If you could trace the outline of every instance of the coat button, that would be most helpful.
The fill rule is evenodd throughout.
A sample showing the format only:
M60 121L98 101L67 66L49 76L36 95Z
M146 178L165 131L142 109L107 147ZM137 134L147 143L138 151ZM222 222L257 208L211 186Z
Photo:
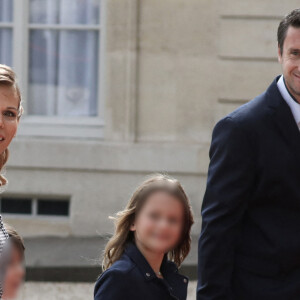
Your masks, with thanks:
M183 279L184 283L187 283L187 279L185 278Z
M150 277L150 273L146 273L146 276L149 277Z

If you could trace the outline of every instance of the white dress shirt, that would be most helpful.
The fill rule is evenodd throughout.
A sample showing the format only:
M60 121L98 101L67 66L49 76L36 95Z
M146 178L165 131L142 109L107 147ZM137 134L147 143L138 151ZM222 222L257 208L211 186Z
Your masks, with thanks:
M283 75L281 75L281 76L277 83L278 88L283 98L287 103L289 106L291 110L295 120L298 126L298 127L300 131L300 104L293 99L286 87L283 77Z

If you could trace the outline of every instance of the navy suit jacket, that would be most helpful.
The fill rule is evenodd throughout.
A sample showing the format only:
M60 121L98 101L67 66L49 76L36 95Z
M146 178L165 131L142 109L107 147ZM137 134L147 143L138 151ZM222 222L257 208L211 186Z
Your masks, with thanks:
M94 293L94 299L97 300L186 300L187 294L188 278L178 273L177 266L172 262L167 260L167 256L164 257L161 267L161 271L163 275L164 279L158 278L145 258L134 243L129 243L122 257L101 275L96 283Z
M265 92L219 121L213 131L207 185L202 207L202 231L199 239L198 256L198 277L197 300L231 299L246 300L300 300L300 133L290 108L282 97L277 86L278 76Z

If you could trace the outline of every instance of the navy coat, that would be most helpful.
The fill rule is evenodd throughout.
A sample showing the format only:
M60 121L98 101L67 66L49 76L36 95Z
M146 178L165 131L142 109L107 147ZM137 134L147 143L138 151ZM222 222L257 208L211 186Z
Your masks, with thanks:
M158 278L145 258L134 243L129 243L126 248L124 253L119 260L114 263L111 267L103 272L97 281L95 286L94 295L94 300L175 300L186 300L187 294L188 278L178 273L177 266L172 262L167 260L167 256L165 254L161 267L161 271L165 279Z
M278 76L264 93L239 108L217 123L213 131L207 185L202 208L203 221L198 250L198 281L197 300L231 299L246 300L300 300L300 133L289 106L282 97L277 86Z

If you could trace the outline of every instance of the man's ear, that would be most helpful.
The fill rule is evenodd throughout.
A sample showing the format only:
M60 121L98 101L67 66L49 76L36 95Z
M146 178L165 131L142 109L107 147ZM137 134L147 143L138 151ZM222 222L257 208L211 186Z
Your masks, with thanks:
M278 44L278 62L281 63L282 63L282 55L280 46Z

